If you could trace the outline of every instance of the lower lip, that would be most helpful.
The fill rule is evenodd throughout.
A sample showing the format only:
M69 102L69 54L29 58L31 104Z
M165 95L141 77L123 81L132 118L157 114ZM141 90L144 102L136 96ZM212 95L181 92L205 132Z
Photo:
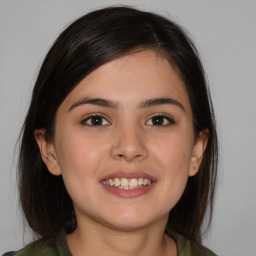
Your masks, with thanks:
M117 196L124 198L133 198L141 196L146 194L153 188L156 183L154 182L149 185L144 187L133 189L120 189L114 186L109 186L102 184L105 189L109 192L112 193Z

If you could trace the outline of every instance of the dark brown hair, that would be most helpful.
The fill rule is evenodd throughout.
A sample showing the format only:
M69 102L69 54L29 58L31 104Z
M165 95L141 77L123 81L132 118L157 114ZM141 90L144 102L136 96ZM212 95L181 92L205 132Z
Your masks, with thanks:
M67 223L73 221L67 232L74 230L75 226L72 201L67 192L61 176L56 177L50 174L41 158L39 149L34 138L34 129L45 128L47 139L51 140L54 136L55 118L56 111L65 98L79 82L91 72L100 66L114 59L124 55L138 48L145 49L149 48L161 52L177 70L186 87L188 93L193 114L193 124L196 137L204 128L209 130L208 144L198 174L189 178L185 191L178 203L170 212L166 232L170 235L173 230L192 240L201 241L201 227L208 208L208 223L210 223L213 207L213 202L216 179L218 149L214 115L211 101L205 78L204 71L196 50L193 44L183 29L172 21L153 13L140 11L129 7L109 7L92 12L78 19L62 32L49 51L42 65L34 87L30 106L23 126L18 167L20 196L21 205L28 223L37 236L44 239L53 239Z

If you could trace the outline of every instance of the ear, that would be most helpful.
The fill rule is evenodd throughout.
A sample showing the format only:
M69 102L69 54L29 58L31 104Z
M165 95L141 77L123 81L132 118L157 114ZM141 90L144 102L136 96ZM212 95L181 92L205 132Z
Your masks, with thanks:
M193 148L191 157L190 164L189 176L194 176L198 171L202 161L206 146L207 146L208 138L209 134L209 130L208 129L206 130L201 131L195 141Z
M51 173L56 176L61 175L61 174L58 162L57 157L54 146L52 142L46 139L45 134L45 129L37 129L34 131L34 135L41 153L42 160L43 160L49 171Z

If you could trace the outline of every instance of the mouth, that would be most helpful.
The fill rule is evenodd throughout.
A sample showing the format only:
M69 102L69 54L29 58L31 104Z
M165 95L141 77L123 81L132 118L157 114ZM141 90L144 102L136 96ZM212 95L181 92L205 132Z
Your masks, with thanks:
M140 188L151 185L152 183L152 181L146 178L134 178L130 179L124 178L119 178L115 177L115 178L103 180L102 183L102 184L107 186L114 187L121 189L135 189Z
M149 175L143 172L135 171L119 171L121 172L116 172L108 175L101 179L100 182L107 191L117 196L125 198L131 198L140 196L144 195L150 191L154 186L157 182L156 179Z

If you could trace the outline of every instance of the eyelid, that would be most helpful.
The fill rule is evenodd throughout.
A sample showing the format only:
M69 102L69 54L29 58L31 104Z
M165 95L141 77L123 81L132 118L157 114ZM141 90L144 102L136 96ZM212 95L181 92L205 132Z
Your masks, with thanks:
M83 119L81 122L82 125L85 125L94 127L107 126L111 124L111 123L104 115L96 113L92 113L94 114L91 114L84 118ZM98 117L104 119L106 121L107 121L108 124L106 124L96 125L85 123L89 120L93 118L94 117Z
M162 125L162 127L174 125L176 122L173 118L165 114L156 114L152 116L146 121L146 124L155 117L160 117L168 121L168 123L167 124L159 125L150 124L150 126L156 126L161 127Z

